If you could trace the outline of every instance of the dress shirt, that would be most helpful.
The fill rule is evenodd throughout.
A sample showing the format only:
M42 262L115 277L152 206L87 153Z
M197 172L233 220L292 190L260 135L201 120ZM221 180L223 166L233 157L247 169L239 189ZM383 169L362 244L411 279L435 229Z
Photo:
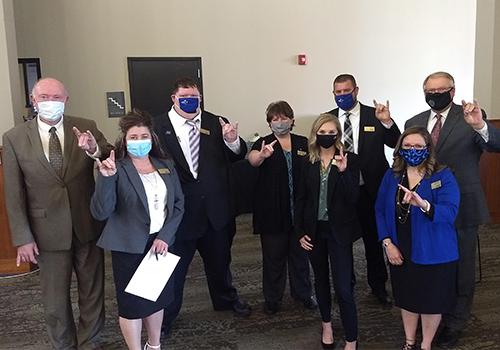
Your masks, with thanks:
M198 172L194 170L192 161L190 148L189 143L189 132L192 127L185 123L187 119L183 117L178 114L174 107L172 107L168 114L178 140L185 158L189 166L191 172L194 178L197 178ZM235 142L229 143L224 140L225 143L230 150L236 154L239 154L241 147L239 138L238 136ZM199 121L198 123L201 127L201 118L202 114L200 113L191 120L195 121ZM202 136L200 132L200 137ZM200 163L200 160L197 161Z
M49 156L49 144L50 134L49 130L53 127L57 128L56 129L56 133L61 144L61 149L64 157L64 138L63 117L54 125L50 125L44 122L39 118L37 118L38 129L43 149L44 154L50 163Z
M167 205L167 189L163 180L157 171L146 174L139 174L145 190L148 205L150 220L150 234L152 234L160 231L164 224L167 214L166 203Z
M436 123L437 119L434 117L438 114L437 113L431 109L431 110L427 126L427 130L431 133L433 128ZM488 142L489 138L488 127L486 121L484 125L481 129L475 130L477 129L473 129L477 132L477 134L478 132L485 142ZM450 107L443 111L444 112L439 113L441 116L442 125L443 127L447 117L447 116L451 108L451 104Z

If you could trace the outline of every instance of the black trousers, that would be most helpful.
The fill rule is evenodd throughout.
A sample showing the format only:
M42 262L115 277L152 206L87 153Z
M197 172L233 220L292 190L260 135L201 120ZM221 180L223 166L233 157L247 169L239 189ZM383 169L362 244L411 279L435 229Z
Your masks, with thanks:
M280 302L283 296L286 284L287 270L289 280L291 296L295 299L303 301L310 298L312 294L312 288L310 280L310 276L309 263L306 251L300 247L298 240L292 231L286 233L260 234L263 258L263 293L266 302Z
M232 309L233 304L238 300L238 295L236 290L232 283L232 275L230 269L231 255L230 251L234 234L234 224L230 224L221 230L214 230L210 224L206 232L201 238L190 240L184 240L180 237L178 237L171 251L175 254L180 256L180 260L174 272L174 301L165 309L164 320L165 329L169 329L180 311L182 305L185 280L190 264L197 249L202 258L210 295L214 309L221 310Z
M459 257L457 275L457 299L456 304L450 313L443 314L443 324L454 331L460 331L465 327L467 322L470 317L475 287L475 274L477 242L478 226L468 226L466 227L457 228L458 238Z
M358 331L357 320L357 313L352 282L353 262L352 244L344 245L337 242L333 236L328 222L319 220L313 250L308 253L314 273L314 283L317 301L323 322L331 322L331 312L332 300L330 284L330 267L332 272L334 289L338 299L341 320L345 331L346 341L353 341L357 340Z
M377 229L375 216L374 199L372 199L365 186L360 186L360 196L357 207L358 216L362 229L362 237L365 249L365 255L367 267L367 277L368 283L373 292L385 292L386 288L385 285L388 279L388 275L382 247L378 239Z

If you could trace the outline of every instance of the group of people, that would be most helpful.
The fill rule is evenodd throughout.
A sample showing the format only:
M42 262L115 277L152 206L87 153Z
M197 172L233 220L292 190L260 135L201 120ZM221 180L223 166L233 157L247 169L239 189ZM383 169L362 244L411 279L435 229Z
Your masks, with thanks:
M477 227L488 220L488 212L479 179L479 159L483 151L500 151L500 131L488 123L477 102L454 105L455 84L452 75L437 71L426 78L422 87L430 109L408 120L402 134L390 114L389 103L367 106L357 101L359 89L353 75L341 74L333 81L333 94L338 107L314 120L309 138L293 134L294 111L286 101L272 102L266 110L266 121L272 133L256 141L248 154L248 162L259 169L253 208L254 233L259 233L262 247L264 310L269 316L280 311L288 274L291 295L308 309L319 308L322 324L321 347L332 350L336 345L331 319L332 300L331 275L345 335L344 350L357 349L358 323L354 291L353 242L362 237L365 248L368 283L375 298L386 307L393 303L386 289L388 260L395 306L400 308L406 338L401 349L416 349L417 325L422 320L421 349L430 349L439 325L438 344L454 346L470 315L474 291ZM104 325L104 275L103 248L111 252L120 328L129 349L160 349L161 328L168 334L182 306L185 277L196 250L202 258L214 310L231 310L237 316L248 317L252 311L233 286L231 270L231 246L235 232L234 185L231 164L247 157L246 143L238 136L238 125L200 108L201 96L197 84L189 79L177 80L171 94L173 106L166 114L153 117L136 110L119 119L120 135L115 145L110 145L92 121L64 115L68 94L62 82L48 77L36 82L31 96L38 118L15 127L3 135L6 200L13 243L17 248L17 262L39 263L43 305L50 341L55 349L99 349L99 334ZM155 303L126 292L126 286L145 255L170 253L180 255L180 262ZM73 270L77 276L80 316L78 330L74 322L69 291ZM392 168L387 161L383 147L394 148ZM143 322L148 334L144 347L140 341ZM313 294L309 266L313 268ZM98 170L94 186L94 165Z

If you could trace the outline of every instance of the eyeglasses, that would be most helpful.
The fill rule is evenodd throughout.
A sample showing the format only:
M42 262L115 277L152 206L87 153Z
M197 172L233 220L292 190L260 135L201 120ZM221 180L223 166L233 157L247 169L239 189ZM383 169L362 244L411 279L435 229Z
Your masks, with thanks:
M412 149L412 148L416 150L423 150L427 148L427 145L415 144L416 145L407 144L403 144L402 147L402 149L409 150L407 149Z
M455 87L447 87L443 88L427 89L424 89L424 93L428 93L432 94L439 93L443 93L451 91Z

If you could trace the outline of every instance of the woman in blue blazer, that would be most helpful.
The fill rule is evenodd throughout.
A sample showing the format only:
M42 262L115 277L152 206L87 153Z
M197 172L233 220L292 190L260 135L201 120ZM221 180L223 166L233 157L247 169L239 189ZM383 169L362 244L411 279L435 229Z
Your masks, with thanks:
M151 119L148 115L135 111L121 118L119 125L122 133L116 145L117 162L113 150L109 158L101 162L97 161L99 169L95 191L91 201L91 213L97 220L107 220L104 230L98 241L99 246L112 252L112 263L118 306L120 328L129 349L141 350L141 330L143 321L147 330L148 338L143 350L160 349L160 338L163 310L173 299L173 282L169 281L157 300L153 302L125 292L126 287L140 263L147 254L166 254L174 242L176 232L184 212L184 198L177 175L172 162L165 157L161 150L156 136L152 131Z
M380 186L376 203L376 215L379 239L383 244L390 266L392 287L396 306L400 307L406 338L402 350L416 349L416 331L420 317L422 324L422 336L421 349L430 349L433 338L441 320L441 315L454 305L456 294L456 274L458 255L457 237L454 222L459 208L459 189L455 178L449 169L439 165L435 158L434 147L431 136L425 128L413 127L406 130L401 136L395 148L393 168L387 171Z

